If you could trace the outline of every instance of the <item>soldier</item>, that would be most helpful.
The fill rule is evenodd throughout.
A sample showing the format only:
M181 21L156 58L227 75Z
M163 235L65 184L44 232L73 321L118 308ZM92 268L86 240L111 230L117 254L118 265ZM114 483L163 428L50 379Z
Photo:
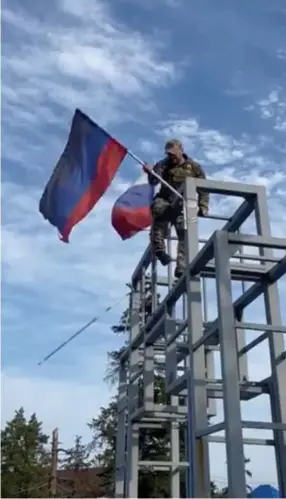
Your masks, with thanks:
M183 202L180 200L174 207L172 204L176 196L168 187L162 184L159 192L154 199L151 208L153 220L150 235L152 249L158 259L164 266L169 264L171 260L170 256L166 253L165 244L166 231L168 222L175 226L178 239L177 258L175 273L175 278L180 278L184 271L185 265L184 232L184 225ZM165 148L166 158L155 164L154 171L176 190L180 190L187 176L205 179L206 177L205 173L199 164L187 156L184 152L182 144L179 140L174 139L167 142ZM198 192L198 216L205 216L208 214L209 194ZM150 167L147 166L142 168L148 175L148 180L150 184L155 185L160 181L150 172Z

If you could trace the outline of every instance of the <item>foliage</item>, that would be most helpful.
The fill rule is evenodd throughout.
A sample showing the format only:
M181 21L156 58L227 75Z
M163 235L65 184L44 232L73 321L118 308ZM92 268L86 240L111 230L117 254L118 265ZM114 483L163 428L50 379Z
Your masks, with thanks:
M49 478L49 456L45 446L48 441L48 436L43 433L42 428L42 423L38 421L34 413L27 421L22 407L15 414L14 418L6 424L6 427L1 432L1 493L2 497L40 497L44 490L46 491Z
M88 425L92 433L92 440L90 446L95 452L98 465L103 469L102 473L100 474L105 492L105 494L109 497L114 494L114 476L115 454L115 442L117 423L117 401L114 397L106 408L101 408L98 418L93 418Z
M87 446L82 444L82 438L83 437L76 435L74 442L74 446L67 449L63 449L64 457L61 461L61 468L67 469L71 469L75 471L81 469L90 467L89 450L88 452Z
M128 345L130 339L126 338L121 348L120 349L108 352L108 364L107 371L105 377L105 381L113 385L117 384L118 379L120 358L122 354ZM130 324L130 312L129 307L123 312L118 324L111 326L112 332L117 335L123 335L129 332ZM151 313L152 307L151 281L149 276L147 276L145 286L145 314L144 321L146 322ZM158 304L160 300L160 296L158 293L157 298ZM131 285L127 283L126 286L131 290Z
M63 454L64 457L60 460L60 470L58 473L58 478L57 482L58 494L60 496L64 493L66 494L62 497L93 497L95 490L98 490L98 485L96 479L97 477L92 472L89 472L92 464L90 458L90 452L86 445L82 444L82 437L77 435L75 438L73 447L66 449L59 449Z

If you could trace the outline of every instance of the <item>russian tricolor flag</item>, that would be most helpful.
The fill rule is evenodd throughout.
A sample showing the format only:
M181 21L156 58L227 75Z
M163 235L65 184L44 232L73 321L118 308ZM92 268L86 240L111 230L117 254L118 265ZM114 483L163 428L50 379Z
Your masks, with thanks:
M138 184L131 187L117 199L113 207L111 219L114 228L123 240L128 239L140 231L143 230L151 225L151 211L150 206L154 196L155 188L148 184Z
M73 118L69 138L65 149L57 164L40 200L39 209L45 219L58 229L64 242L68 242L70 233L74 226L82 220L92 209L109 187L120 165L127 153L127 149L109 135L77 108Z

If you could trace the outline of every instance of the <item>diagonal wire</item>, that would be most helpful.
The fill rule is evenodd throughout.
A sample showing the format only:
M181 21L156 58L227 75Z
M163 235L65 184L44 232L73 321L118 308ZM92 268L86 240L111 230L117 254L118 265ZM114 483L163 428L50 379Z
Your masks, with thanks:
M23 488L18 491L18 495L19 495L23 493L28 494L33 491L36 490L38 490L44 487L48 487L49 486L49 482L46 482L39 485L35 485L27 489Z
M43 364L57 353L82 333L93 324L99 320L102 316L103 314L107 313L117 306L118 305L125 300L125 299L129 294L129 292L124 295L124 296L111 306L110 306L106 308L101 316L97 316L92 319L82 327L74 333L66 340L63 342L40 361L36 364L39 366L43 365Z

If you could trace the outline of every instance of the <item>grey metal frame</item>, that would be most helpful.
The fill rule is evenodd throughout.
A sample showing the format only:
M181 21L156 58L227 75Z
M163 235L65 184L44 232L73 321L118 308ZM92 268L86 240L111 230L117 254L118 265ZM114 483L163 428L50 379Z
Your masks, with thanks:
M286 250L286 240L271 237L265 187L207 180L187 179L184 191L186 211L186 272L176 284L172 282L171 265L168 270L168 278L158 277L156 262L152 260L150 246L146 250L133 274L130 310L130 343L121 356L118 410L118 426L116 452L115 497L138 497L138 485L139 469L170 470L170 497L180 497L180 470L186 470L187 497L210 497L209 442L226 442L228 487L230 497L245 497L246 491L244 455L244 444L273 445L275 449L278 481L281 497L286 497L286 356L284 338L286 327L282 325L277 282L286 272L286 254L281 259L273 256L273 249ZM245 198L229 219L213 215L208 218L226 220L222 230L215 231L199 250L196 198L198 189L211 193ZM170 429L171 461L140 461L139 442L140 428L157 428L168 423ZM268 342L271 365L271 376L256 383L248 379L248 352L264 340ZM241 415L241 401L250 400L262 394L269 394L273 422L243 421ZM246 323L243 319L244 310L259 296L264 296L266 324ZM170 395L170 405L154 404L154 374L158 368L164 369L166 393ZM208 318L206 288L206 279L215 279L217 299L217 318L210 322ZM148 271L151 267L152 314L145 325L143 318L145 308L144 292ZM243 428L273 429L274 440L243 438ZM187 425L187 461L180 461L178 425ZM241 234L242 224L254 213L256 221L257 235ZM223 399L224 417L221 422L212 425L212 417L216 415L216 399ZM222 379L214 379L214 351L220 352ZM235 301L232 297L232 284L235 280L242 283L242 293ZM161 304L157 304L156 296L160 286L168 286L168 293ZM246 345L245 329L257 331L257 338ZM176 305L183 298L183 317L176 319ZM246 246L258 247L259 255L249 255L244 252ZM225 437L212 435L224 429ZM185 400L185 405L179 404L179 396ZM246 291L244 283L252 283ZM143 396L139 395L142 384Z

